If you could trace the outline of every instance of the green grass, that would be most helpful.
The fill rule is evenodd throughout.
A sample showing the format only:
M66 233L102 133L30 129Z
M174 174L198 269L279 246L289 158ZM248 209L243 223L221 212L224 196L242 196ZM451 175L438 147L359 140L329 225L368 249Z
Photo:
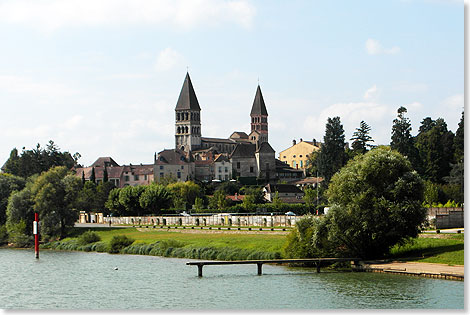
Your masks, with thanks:
M285 235L266 233L261 234L233 233L221 231L223 233L182 233L177 230L171 230L151 229L140 231L135 228L115 228L103 229L73 228L71 236L61 241L55 242L46 246L48 248L63 250L109 251L109 243L113 237L123 235L135 240L133 244L123 249L120 253L133 254L145 254L172 257L228 260L247 259L272 259L281 257L281 250L286 240ZM94 231L100 237L101 241L93 245L81 246L76 239L83 233L90 230Z
M445 235L444 238L417 238L400 247L396 246L391 249L390 257L396 259L411 261L446 264L451 265L464 265L464 234L456 234L452 235Z

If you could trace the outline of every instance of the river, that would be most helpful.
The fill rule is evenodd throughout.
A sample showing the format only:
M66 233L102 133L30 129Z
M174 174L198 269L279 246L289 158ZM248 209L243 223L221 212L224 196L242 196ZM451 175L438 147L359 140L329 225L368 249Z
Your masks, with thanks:
M464 282L375 273L343 272L322 272L317 274L314 269L269 265L263 265L263 276L257 276L257 265L204 266L204 277L197 278L197 266L186 266L188 259L166 258L151 256L127 255L113 255L102 253L42 251L38 260L34 259L34 252L30 250L0 249L0 309L7 309L236 309L240 310L259 309L464 309Z

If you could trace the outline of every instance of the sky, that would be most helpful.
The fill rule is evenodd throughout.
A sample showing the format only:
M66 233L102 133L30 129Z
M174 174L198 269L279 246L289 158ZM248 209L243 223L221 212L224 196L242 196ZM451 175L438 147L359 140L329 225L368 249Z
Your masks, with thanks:
M12 149L33 149L39 142L43 147L51 139L64 151L81 153L80 164L88 166L101 156L111 156L119 164L153 163L154 152L174 148L174 108L188 70L201 108L202 136L228 138L233 131L250 132L250 112L259 82L269 115L269 140L277 154L292 145L292 139L323 141L327 117L340 116L348 141L362 120L369 124L374 144L389 144L392 124L400 106L406 106L415 136L423 117L444 118L450 130L456 131L464 106L464 1L424 0L345 1L157 0L46 0L42 1L0 0L0 165L7 160Z

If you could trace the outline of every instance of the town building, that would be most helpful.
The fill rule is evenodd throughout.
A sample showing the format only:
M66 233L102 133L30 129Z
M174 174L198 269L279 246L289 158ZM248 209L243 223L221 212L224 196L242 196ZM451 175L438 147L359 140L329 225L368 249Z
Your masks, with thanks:
M322 145L314 139L311 141L304 141L301 137L298 144L294 138L292 146L284 150L279 153L279 160L287 163L291 167L295 169L306 169L308 165L309 158L312 153L319 150Z
M303 197L305 193L295 185L289 184L274 184L268 183L263 189L264 197L267 201L272 202L277 192L277 195L282 202L287 203L304 203Z
M113 183L117 187L121 188L127 186L148 185L154 181L154 164L142 164L136 165L130 164L121 166L110 157L99 157L93 164L87 167L75 167L74 169L76 176L84 177L85 181L89 181L91 178L94 170L95 176L95 182L98 184L103 181L105 172L106 169L108 181Z

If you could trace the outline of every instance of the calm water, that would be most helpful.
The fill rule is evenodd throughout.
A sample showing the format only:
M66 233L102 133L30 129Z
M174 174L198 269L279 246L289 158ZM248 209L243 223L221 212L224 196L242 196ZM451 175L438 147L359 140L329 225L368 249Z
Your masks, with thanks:
M197 278L197 266L186 266L187 259L178 259L131 255L112 255L100 253L42 251L39 260L34 259L34 251L0 249L0 309L188 309L319 309L370 308L374 309L391 308L464 308L464 282L372 273L345 273L323 272L318 274L310 269L263 265L263 276L257 276L257 265L209 266L204 267L204 278Z

